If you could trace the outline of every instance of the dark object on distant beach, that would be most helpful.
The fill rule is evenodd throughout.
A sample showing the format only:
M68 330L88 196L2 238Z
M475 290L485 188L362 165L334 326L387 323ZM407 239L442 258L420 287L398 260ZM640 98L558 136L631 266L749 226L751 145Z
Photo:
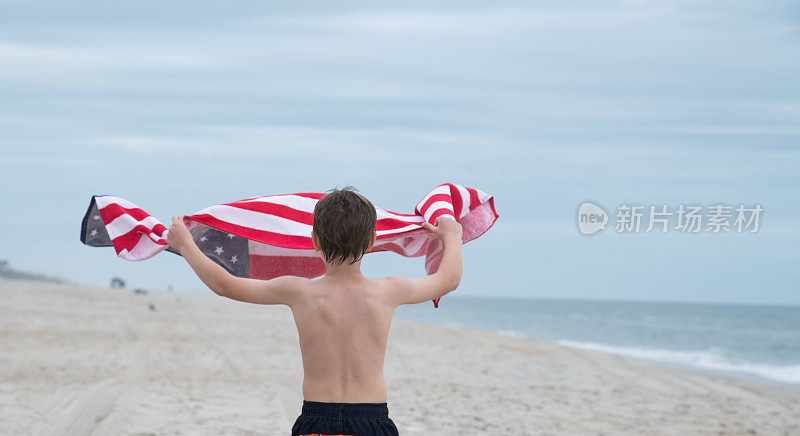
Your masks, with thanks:
M135 288L133 291L134 294L140 294L144 295L148 294L148 291L145 289L139 288Z
M156 311L156 308L154 304L153 303L149 303L148 306L150 311Z
M115 277L111 279L110 287L114 289L120 288L124 288L126 284L126 282L122 279L118 277Z

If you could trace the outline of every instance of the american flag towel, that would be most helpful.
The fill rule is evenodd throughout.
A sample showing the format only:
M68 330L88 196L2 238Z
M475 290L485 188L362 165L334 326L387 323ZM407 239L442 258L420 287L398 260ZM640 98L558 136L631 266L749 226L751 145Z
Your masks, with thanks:
M196 244L206 255L235 276L264 279L287 275L313 278L325 274L324 263L313 248L311 236L315 203L326 194L311 192L257 197L209 207L194 214L185 216L185 221ZM418 202L412 214L402 214L377 208L376 241L370 252L391 251L406 257L426 256L425 269L427 274L435 274L442 259L443 245L440 240L421 227L423 220L433 224L440 215L452 215L462 226L464 244L488 231L498 217L492 196L479 190L449 183L435 187ZM109 195L93 196L82 222L80 240L87 246L113 246L118 256L131 261L145 260L164 250L176 252L166 244L167 227L130 201ZM433 306L439 307L436 299Z

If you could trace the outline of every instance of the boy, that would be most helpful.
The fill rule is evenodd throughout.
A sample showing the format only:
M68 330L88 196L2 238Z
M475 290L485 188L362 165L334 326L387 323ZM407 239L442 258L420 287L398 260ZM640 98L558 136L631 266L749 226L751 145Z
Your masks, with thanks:
M462 274L462 228L452 217L438 218L434 227L425 221L420 225L442 240L444 247L443 259L436 273L415 279L390 277L374 280L363 276L360 269L362 256L376 243L376 210L369 200L348 188L331 190L316 203L313 216L312 243L326 265L326 275L316 280L284 275L267 281L235 277L203 254L195 244L181 217L173 217L167 240L169 245L180 252L202 281L217 294L231 299L258 304L283 304L291 308L298 332L304 372L302 413L293 425L292 436L316 434L333 435L398 435L397 428L388 416L387 395L383 372L388 335L394 309L400 305L420 303L441 297L457 288Z

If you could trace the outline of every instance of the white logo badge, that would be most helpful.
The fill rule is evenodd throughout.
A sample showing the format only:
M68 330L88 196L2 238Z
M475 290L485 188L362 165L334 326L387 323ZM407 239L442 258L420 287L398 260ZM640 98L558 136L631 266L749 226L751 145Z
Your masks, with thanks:
M591 235L605 229L605 227L608 222L608 215L602 207L590 202L585 202L579 205L577 217L579 231L585 235Z

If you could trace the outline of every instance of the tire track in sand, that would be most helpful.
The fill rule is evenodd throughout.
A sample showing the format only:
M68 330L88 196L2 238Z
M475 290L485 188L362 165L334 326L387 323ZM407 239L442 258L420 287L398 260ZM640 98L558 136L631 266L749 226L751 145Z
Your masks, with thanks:
M117 399L137 384L146 376L149 359L147 344L141 340L126 323L125 328L130 339L126 342L125 351L119 353L130 363L129 367L122 375L103 380L87 385L67 398L60 398L51 410L55 412L53 419L42 423L31 433L43 435L86 435L91 434L95 427L107 417L114 407ZM66 407L59 407L67 402Z

